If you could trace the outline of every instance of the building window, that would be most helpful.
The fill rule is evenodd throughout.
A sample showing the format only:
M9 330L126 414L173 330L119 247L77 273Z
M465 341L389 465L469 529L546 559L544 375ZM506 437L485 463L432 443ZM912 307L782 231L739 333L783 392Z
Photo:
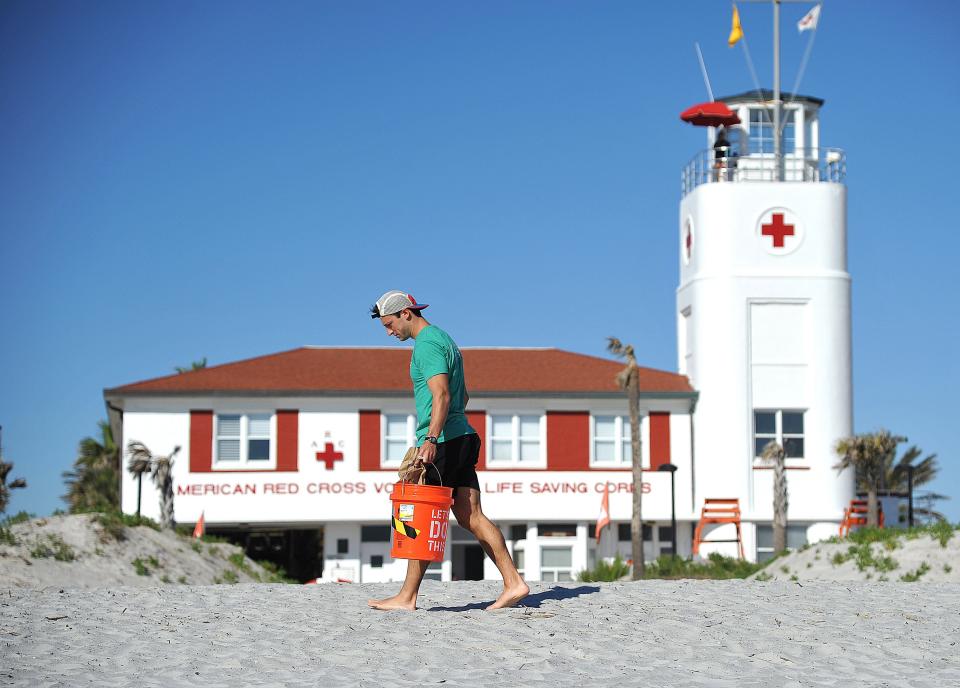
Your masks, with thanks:
M797 410L754 410L754 433L755 457L759 458L762 454L764 448L770 441L774 441L784 448L786 458L804 459L804 412Z
M216 419L215 445L216 449L215 463L220 467L254 466L258 468L267 468L271 461L271 431L272 419L270 414L217 414Z
M761 563L772 559L775 554L773 547L773 527L765 525L758 525L756 530L757 536L757 562ZM786 541L787 548L793 550L799 549L807 543L807 525L787 525Z
M399 467L405 454L409 448L415 445L416 416L412 414L383 414L382 421L383 449L382 454L383 459L381 463L383 467Z
M527 536L527 524L515 524L510 526L510 539L515 542L525 540Z
M522 414L489 414L487 462L490 467L542 467L544 463L542 447L542 416Z
M660 545L660 554L674 554L672 542L673 538L673 528L670 526L659 526L658 531L658 537Z
M424 576L424 580L442 581L442 562L433 562L429 564Z
M576 537L576 524L563 524L541 523L537 525L538 537Z
M774 154L773 125L773 110L768 108L750 108L749 152L753 154L759 153ZM782 142L782 154L791 154L795 152L795 110L781 110Z
M361 527L361 542L389 542L391 537L391 530L390 526L372 525L365 525Z
M632 465L631 434L631 426L628 416L593 416L591 425L593 438L591 464L598 467Z
M341 538L337 540L337 554L347 554L349 547L349 540L345 538Z
M543 547L541 550L541 581L547 582L568 581L572 580L572 547Z
M525 563L524 548L514 548L513 557L514 564L522 579L524 576Z
M618 523L618 540L621 542L629 542L632 540L631 531L631 523ZM652 542L652 526L648 524L642 524L642 537L645 542Z

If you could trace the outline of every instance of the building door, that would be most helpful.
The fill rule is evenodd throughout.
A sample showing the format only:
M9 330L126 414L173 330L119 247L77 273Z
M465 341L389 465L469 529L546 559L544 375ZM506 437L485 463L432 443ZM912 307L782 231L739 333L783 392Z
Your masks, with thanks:
M472 544L460 543L453 543L447 546L450 550L452 580L483 580L483 561L485 556L481 546L475 540Z
M466 545L464 553L465 571L464 580L483 580L484 576L484 553L481 545Z

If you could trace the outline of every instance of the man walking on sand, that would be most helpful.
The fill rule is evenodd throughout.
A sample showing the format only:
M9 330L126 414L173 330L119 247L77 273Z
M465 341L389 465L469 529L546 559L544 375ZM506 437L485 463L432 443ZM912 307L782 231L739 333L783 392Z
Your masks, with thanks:
M505 589L488 610L514 606L529 593L529 588L519 574L509 554L501 531L482 513L478 478L475 468L479 455L480 441L474 429L468 424L464 411L468 399L460 350L448 334L425 320L421 312L428 304L418 304L411 295L398 291L389 291L381 296L371 309L372 317L379 319L389 335L404 341L413 337L415 343L410 368L413 385L417 418L416 442L418 447L417 464L432 464L438 470L426 470L426 484L453 487L453 512L459 524L471 532L500 571ZM429 563L422 560L408 560L408 568L403 586L397 595L383 600L368 600L368 606L382 610L415 610L419 588Z

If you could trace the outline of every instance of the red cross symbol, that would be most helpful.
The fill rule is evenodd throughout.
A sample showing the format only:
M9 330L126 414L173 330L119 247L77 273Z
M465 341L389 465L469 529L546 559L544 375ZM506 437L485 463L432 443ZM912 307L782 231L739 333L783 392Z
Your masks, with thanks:
M769 236L773 238L773 248L784 248L784 240L786 236L794 236L794 225L784 223L784 213L772 213L772 224L765 224L761 226L761 234L765 236Z
M342 452L338 452L334 451L334 446L332 442L325 442L324 451L315 453L317 461L323 461L327 470L333 470L335 461L340 461L344 458Z

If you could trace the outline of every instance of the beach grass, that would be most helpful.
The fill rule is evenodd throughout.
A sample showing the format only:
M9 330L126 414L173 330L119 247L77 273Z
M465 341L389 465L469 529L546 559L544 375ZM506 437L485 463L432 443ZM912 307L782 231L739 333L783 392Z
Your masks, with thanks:
M879 542L891 550L898 548L900 539L913 540L925 536L929 536L938 541L941 547L945 548L950 540L960 528L960 524L952 524L946 521L940 520L933 523L907 528L891 528L863 527L853 531L843 538L836 536L824 541L833 544L840 544L846 542L851 542L857 545L867 545Z
M754 563L741 559L724 556L718 553L711 553L705 561L695 561L691 559L666 555L661 555L645 569L645 579L665 579L669 580L682 579L722 580L745 578L768 566L772 560L761 563Z
M161 527L157 522L149 518L137 515L131 515L115 511L109 512L96 512L93 519L101 528L101 540L105 542L112 540L121 542L127 539L126 528L131 527L145 526L159 532Z

